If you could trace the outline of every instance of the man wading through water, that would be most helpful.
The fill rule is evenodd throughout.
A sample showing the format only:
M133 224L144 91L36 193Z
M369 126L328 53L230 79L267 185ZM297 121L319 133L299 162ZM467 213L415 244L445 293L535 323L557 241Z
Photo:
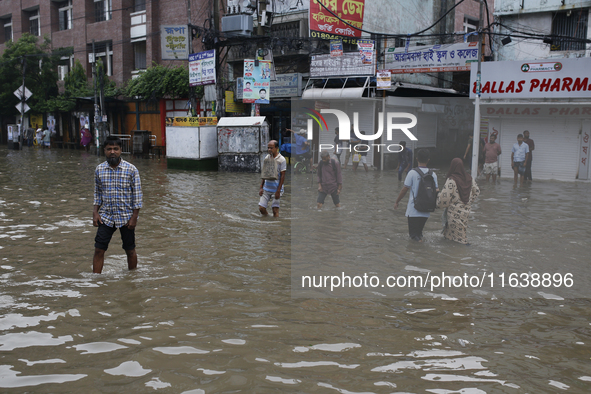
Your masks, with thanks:
M126 253L129 271L137 268L137 254L135 248L135 232L140 208L142 208L142 196L140 176L136 167L130 163L121 159L121 140L117 137L108 136L104 144L104 150L107 160L96 167L95 174L93 225L98 228L95 239L95 251L93 261L93 273L101 273L104 262L104 256L114 232L119 228L124 249Z

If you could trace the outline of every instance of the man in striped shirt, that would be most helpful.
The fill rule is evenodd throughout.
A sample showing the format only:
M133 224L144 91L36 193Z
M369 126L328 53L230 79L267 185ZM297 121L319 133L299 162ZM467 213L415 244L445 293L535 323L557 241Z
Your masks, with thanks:
M129 271L137 268L137 256L135 248L135 232L140 208L142 207L142 196L140 176L136 167L130 163L121 159L121 140L117 137L108 136L104 144L104 150L107 160L96 167L95 174L93 225L98 228L95 240L95 251L93 259L93 273L101 273L104 262L104 256L114 232L119 228L124 249L126 253Z

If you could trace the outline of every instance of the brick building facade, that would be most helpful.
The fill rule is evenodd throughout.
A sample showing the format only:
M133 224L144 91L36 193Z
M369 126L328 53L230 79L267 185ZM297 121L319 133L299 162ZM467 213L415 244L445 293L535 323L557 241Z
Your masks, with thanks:
M122 85L140 70L150 66L154 62L168 66L188 65L184 60L161 60L160 25L182 25L188 22L188 3L184 0L172 0L166 1L146 0L4 0L0 2L0 54L4 49L7 41L12 40L16 41L25 32L42 37L50 37L52 49L73 48L73 55L62 57L62 63L58 71L62 80L77 59L85 67L88 77L92 77L92 42L95 41L95 50L97 61L102 61L108 74L118 85ZM192 0L191 5L191 23L201 27L211 11L209 3L201 0ZM195 39L194 51L201 51L200 42Z

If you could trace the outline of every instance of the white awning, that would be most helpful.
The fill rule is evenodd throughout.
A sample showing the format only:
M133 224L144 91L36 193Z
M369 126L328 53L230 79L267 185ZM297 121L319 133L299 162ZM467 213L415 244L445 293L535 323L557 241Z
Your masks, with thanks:
M369 88L370 77L366 76L350 76L343 78L310 78L307 83L302 94L302 99L355 99L363 97L364 91ZM365 78L364 85L363 87L345 87L349 79L356 79L359 78ZM341 84L341 88L326 88L329 82L330 81L337 81ZM313 86L314 81L324 81L324 85L322 88L308 87Z
M348 99L361 98L363 94L364 88L362 87L357 87L355 88L341 88L343 89L335 88L312 88L304 91L302 95L302 99Z
M252 117L223 117L218 120L217 126L225 126L223 127L232 126L260 126L265 124L265 116L256 116Z

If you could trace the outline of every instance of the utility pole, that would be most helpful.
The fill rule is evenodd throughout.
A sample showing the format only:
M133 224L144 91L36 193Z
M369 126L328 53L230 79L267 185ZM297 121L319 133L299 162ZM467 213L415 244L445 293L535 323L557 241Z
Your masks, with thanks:
M21 119L19 131L19 149L22 149L22 145L24 144L24 112L25 114L24 107L26 98L25 91L25 81L26 63L26 59L24 55L22 57L22 71L23 69L22 78L22 83L21 106Z
M92 50L93 54L92 61L93 59L92 66L93 83L94 93L94 118L95 138L96 142L97 156L100 156L100 141L98 127L98 104L97 97L96 74L96 58L95 45L95 41L93 38L92 45Z
M216 117L222 117L223 113L223 88L221 74L222 74L221 65L221 54L216 47L217 47L218 37L220 29L219 22L220 24L220 11L219 13L220 4L219 0L213 0L213 20L214 34L215 34L213 42L214 42L214 47L216 63L216 82L215 86L216 94L216 104L215 111Z
M188 37L189 54L190 56L193 52L192 27L191 18L191 0L187 0L187 8L188 28L189 32ZM196 116L196 108L195 89L192 85L189 88L189 95L191 110L191 116ZM188 61L188 58L184 60Z
M480 11L478 33L478 59L476 83L475 113L474 118L474 125L472 147L472 156L471 175L473 179L476 179L477 175L480 140L480 107L481 85L481 67L483 38L482 29L484 0L480 0Z

